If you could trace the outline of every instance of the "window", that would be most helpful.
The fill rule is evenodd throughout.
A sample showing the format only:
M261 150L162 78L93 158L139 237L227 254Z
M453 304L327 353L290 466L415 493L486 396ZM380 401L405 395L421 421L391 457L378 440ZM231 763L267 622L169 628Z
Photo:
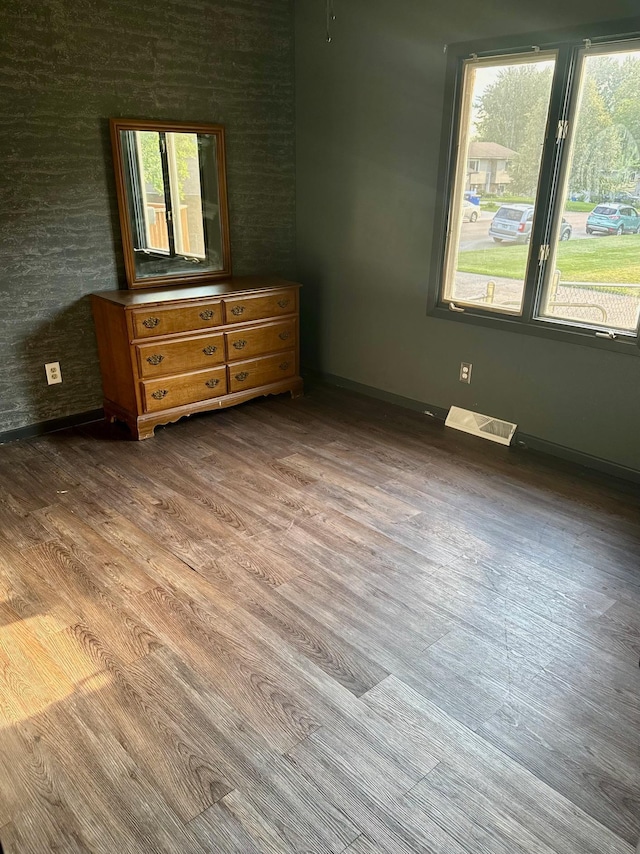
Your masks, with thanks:
M130 191L133 196L132 208L135 213L136 250L165 256L204 259L206 255L203 222L203 205L200 168L200 155L197 134L183 132L129 131L129 159L137 165L134 171L137 181Z
M640 306L640 38L624 38L562 42L513 50L454 53L450 61L451 134L447 138L441 179L442 205L437 237L443 250L434 267L432 311L451 317L557 335L572 335L637 348ZM463 201L470 191L471 167L477 165L470 153L479 155L488 165L475 220L464 213Z

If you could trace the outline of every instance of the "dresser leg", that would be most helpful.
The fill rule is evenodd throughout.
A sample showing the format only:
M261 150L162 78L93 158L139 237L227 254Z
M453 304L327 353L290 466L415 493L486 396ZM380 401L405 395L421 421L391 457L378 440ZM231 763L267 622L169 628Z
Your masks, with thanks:
M137 424L132 427L132 433L134 437L138 440L143 440L151 438L154 436L155 426L157 425L141 424Z
M303 396L304 392L303 385L301 381L299 384L290 390L290 395L293 400L299 397Z

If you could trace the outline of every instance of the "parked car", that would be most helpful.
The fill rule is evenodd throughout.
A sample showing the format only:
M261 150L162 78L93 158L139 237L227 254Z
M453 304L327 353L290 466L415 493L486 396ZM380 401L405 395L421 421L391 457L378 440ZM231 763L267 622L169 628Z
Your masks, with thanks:
M480 205L474 203L467 199L464 198L462 207L463 217L463 221L476 222L480 213Z
M534 206L523 203L515 203L501 206L494 216L488 233L496 243L509 242L528 243L531 235L534 211ZM560 240L565 241L570 239L572 232L572 226L563 218L561 223Z
M640 200L637 195L635 195L625 192L621 193L617 193L613 199L614 202L621 203L635 207L639 204Z
M610 234L640 233L640 216L635 208L623 203L605 203L597 205L587 218L586 231L589 235L595 232Z

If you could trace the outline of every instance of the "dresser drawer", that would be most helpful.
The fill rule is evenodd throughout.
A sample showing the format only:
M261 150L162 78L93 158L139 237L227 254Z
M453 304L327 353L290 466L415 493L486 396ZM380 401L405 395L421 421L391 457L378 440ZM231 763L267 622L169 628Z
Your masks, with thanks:
M240 329L225 333L227 360L233 360L251 357L289 349L296 344L296 319L292 319L278 323L246 329Z
M134 338L143 338L198 330L218 326L223 324L222 303L218 300L172 307L158 307L146 309L136 309L131 312L133 321Z
M265 319L282 315L295 313L297 309L297 290L293 288L265 295L255 295L224 299L225 315L225 323L231 323Z
M218 397L227 393L226 368L224 367L161 379L142 381L142 392L143 404L145 412L154 412Z
M224 339L222 334L213 335L136 345L136 353L140 376L145 378L163 376L187 372L202 369L225 362Z
M295 375L296 363L294 351L287 351L278 354L248 361L234 363L227 368L229 375L229 392L235 392L276 382Z

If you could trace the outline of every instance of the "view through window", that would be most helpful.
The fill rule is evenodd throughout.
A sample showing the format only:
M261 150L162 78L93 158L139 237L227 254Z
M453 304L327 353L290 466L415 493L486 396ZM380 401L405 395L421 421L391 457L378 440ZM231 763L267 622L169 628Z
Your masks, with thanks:
M521 312L530 241L555 61L554 54L529 54L526 59L505 59L471 60L466 63L460 126L460 148L451 213L451 230L448 244L447 275L445 298L455 302L476 304L492 309L516 313Z
M625 331L636 331L640 310L640 54L639 48L633 51L623 50L598 53L592 49L585 54L581 67L580 89L572 121L573 131L563 190L563 217L570 229L568 235L563 228L553 241L541 316Z
M526 322L544 321L607 334L636 335L640 314L640 40L605 44L568 47L552 51L529 50L525 53L468 59L463 63L461 96L458 110L456 160L450 198L441 297L452 308L521 317L527 304ZM557 127L549 120L552 97L558 105L553 116L562 115ZM560 58L574 73L553 75ZM531 243L535 227L537 244Z

